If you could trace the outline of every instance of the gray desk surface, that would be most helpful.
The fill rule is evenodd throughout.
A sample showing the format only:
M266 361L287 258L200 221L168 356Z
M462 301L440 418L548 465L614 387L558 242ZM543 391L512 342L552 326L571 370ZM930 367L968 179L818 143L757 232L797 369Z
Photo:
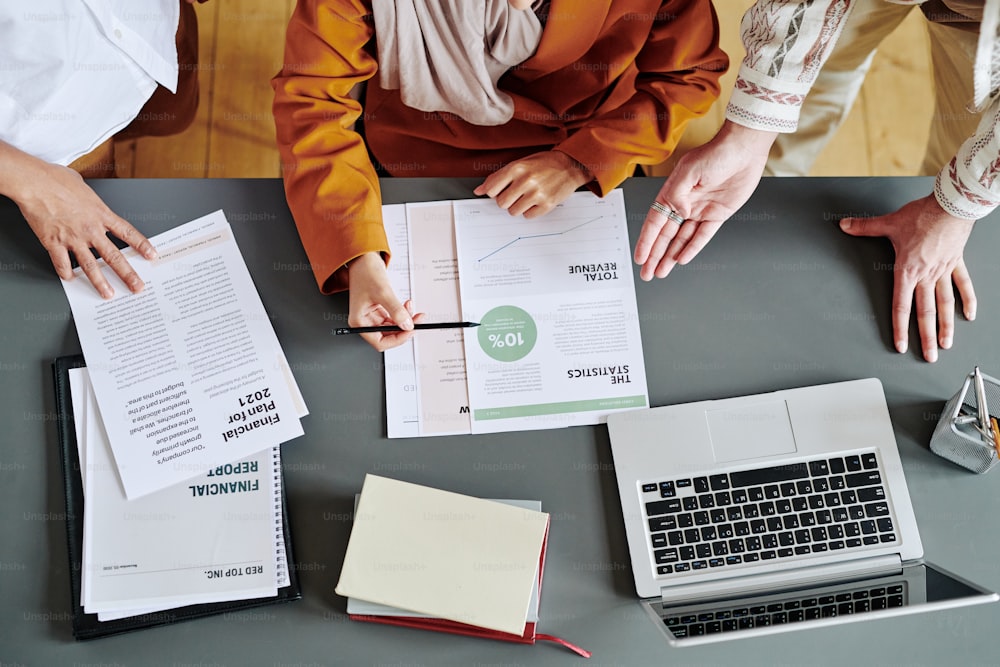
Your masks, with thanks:
M267 665L804 664L998 664L999 604L679 649L669 647L637 608L605 427L399 441L385 439L382 358L359 339L333 340L329 329L346 321L346 298L318 294L277 180L268 180L97 181L93 186L118 212L151 235L218 208L224 208L310 408L303 437L285 445L286 483L304 600L83 643L72 641L63 501L56 444L50 363L55 356L81 351L66 300L45 254L10 201L0 201L0 413L3 431L0 461L0 665ZM999 215L976 225L966 256L980 297L978 322L958 321L954 348L933 365L922 362L915 333L907 355L890 349L891 249L884 240L847 238L833 221L844 214L882 214L930 190L928 179L766 179L755 196L690 266L677 269L668 280L637 285L651 404L659 405L871 376L884 384L928 559L995 590L1000 589L1000 472L976 476L935 457L926 447L940 410L974 364L1000 375ZM348 621L343 600L333 594L351 525L352 498L367 471L480 496L540 498L553 518L541 609L542 629L593 650L589 663L554 645L523 646ZM471 180L397 180L383 182L386 202L471 197ZM661 180L637 178L624 185L633 239Z

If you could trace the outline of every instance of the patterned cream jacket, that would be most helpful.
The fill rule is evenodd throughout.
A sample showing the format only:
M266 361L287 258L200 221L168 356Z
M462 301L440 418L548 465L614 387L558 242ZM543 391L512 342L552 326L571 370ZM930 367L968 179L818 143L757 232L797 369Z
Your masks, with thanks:
M754 129L779 132L795 132L802 103L836 42L853 7L852 0L759 0L743 17L742 37L747 54L741 66L727 111L727 118L734 123ZM975 99L970 101L970 108L985 111L978 128L936 177L935 198L945 211L958 218L977 219L984 217L1000 205L1000 77L1000 0L983 0L983 16L974 70ZM921 4L923 0L896 1L900 4Z

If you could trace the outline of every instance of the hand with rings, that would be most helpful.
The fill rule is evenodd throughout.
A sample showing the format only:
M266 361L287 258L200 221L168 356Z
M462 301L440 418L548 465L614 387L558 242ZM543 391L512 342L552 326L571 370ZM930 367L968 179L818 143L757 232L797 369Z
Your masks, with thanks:
M712 141L687 153L680 159L651 206L636 243L634 261L641 266L640 279L665 278L676 264L687 264L699 253L727 219L747 201L759 182L775 134L747 129L728 121Z
M721 223L713 225L710 233L701 235L705 238L697 246L691 241L698 236L700 227L697 220L685 216L675 206L662 203L662 191L655 201L651 204L636 246L635 261L643 265L640 274L641 279L649 281L652 277L663 278L679 263L686 264L705 244Z

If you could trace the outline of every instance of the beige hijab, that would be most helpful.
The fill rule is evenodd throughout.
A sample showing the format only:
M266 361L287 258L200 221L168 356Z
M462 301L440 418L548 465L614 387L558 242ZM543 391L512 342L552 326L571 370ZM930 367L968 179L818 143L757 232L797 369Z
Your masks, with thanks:
M537 49L542 33L542 24L533 10L516 10L505 0L373 0L381 87L388 90L398 89L403 103L412 108L430 112L450 112L475 125L491 126L505 124L513 115L513 100L497 88L498 79L509 69L528 59Z

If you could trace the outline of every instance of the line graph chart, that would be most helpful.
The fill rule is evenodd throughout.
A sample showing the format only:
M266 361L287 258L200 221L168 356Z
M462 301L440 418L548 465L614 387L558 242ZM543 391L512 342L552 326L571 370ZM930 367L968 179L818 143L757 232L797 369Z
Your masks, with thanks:
M628 239L615 208L608 202L589 195L587 199L578 197L538 218L511 217L505 210L471 201L464 210L456 207L456 230L460 240L461 259L477 272L508 269L520 265L543 266L552 262L560 262L570 257L583 259L591 255L607 256L609 252L628 252Z
M620 190L602 199L590 193L578 192L545 215L535 218L511 215L491 201L471 200L455 202L455 237L459 260L460 288L464 297L480 291L509 290L526 295L542 290L577 289L579 283L588 280L580 274L614 273L620 268L630 265L630 246Z
M551 232L518 236L485 255L476 259L477 262L481 262L499 253L505 249L521 241L549 237L556 237L565 235L591 224L603 218L602 215L559 232Z

